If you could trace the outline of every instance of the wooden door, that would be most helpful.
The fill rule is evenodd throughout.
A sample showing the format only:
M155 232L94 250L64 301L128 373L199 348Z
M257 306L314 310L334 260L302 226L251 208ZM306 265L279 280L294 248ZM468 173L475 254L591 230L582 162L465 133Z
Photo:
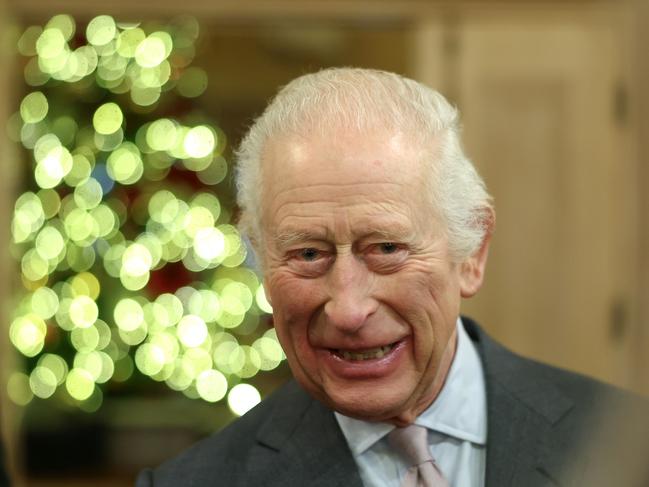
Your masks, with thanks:
M447 81L452 87L463 115L466 148L486 180L495 201L498 219L484 288L476 298L465 303L464 311L484 322L489 331L518 352L632 388L632 342L638 326L634 315L635 265L636 258L634 161L631 149L625 103L625 45L620 41L618 18L586 10L575 12L521 8L514 10L474 9L461 13L454 32L454 79Z

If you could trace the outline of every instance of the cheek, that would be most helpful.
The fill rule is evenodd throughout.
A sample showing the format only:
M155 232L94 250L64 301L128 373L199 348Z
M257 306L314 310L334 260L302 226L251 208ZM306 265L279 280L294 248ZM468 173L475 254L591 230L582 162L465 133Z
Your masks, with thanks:
M421 297L424 306L435 309L443 315L448 316L449 312L457 314L459 310L460 293L459 278L459 271L457 266L447 264L443 262L443 265L434 267L426 272L421 272L413 276L412 281L414 286L423 293Z
M452 274L428 269L423 272L418 270L399 277L387 285L383 291L386 301L389 305L410 327L414 337L415 354L418 362L427 362L436 349L447 341L454 328L459 311L459 290Z
M292 324L298 321L302 321L317 310L325 301L325 297L322 287L319 283L319 279L306 279L295 276L288 272L277 272L270 277L267 282L267 286L273 308L273 314L276 320L280 320L288 324Z
M422 271L417 269L395 275L387 279L381 293L386 301L392 303L394 308L408 320L422 321L427 316L437 314L438 308L445 293L445 284L444 279L429 270Z

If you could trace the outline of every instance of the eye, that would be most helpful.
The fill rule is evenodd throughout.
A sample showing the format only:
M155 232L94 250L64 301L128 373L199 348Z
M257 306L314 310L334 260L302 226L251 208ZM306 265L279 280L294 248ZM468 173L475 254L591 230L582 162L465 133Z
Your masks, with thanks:
M311 247L306 247L292 250L287 255L287 264L296 273L305 277L315 277L324 274L335 256L328 250Z
M401 244L393 242L380 242L368 246L364 252L364 259L369 267L375 271L381 273L385 273L396 272L407 259L409 253L407 247Z
M317 249L313 248L307 248L303 249L300 249L298 252L299 257L300 257L305 261L311 262L316 260L320 255L320 253Z
M398 251L398 247L395 243L391 242L385 242L377 245L379 251L384 254L392 254Z

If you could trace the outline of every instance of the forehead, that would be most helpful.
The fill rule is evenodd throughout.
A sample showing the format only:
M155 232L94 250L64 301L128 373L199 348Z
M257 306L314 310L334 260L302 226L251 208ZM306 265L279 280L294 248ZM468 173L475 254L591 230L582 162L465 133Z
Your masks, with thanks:
M262 165L263 183L262 192L270 195L311 186L331 185L333 190L342 188L346 185L373 184L393 184L398 185L415 184L424 179L424 162L423 151L419 149L420 145L415 143L403 133L366 132L333 130L329 134L283 136L268 143L265 149Z
M268 147L263 161L262 217L265 228L275 234L293 234L305 229L319 234L340 233L349 234L379 232L406 232L416 220L431 215L425 181L427 174L421 149L402 134L365 133L339 133L329 136L299 137L286 137L274 141Z

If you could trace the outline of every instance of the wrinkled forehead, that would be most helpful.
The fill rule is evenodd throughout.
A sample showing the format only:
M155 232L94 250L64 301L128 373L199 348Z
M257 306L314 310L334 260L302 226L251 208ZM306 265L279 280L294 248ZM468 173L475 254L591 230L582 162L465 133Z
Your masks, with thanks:
M311 183L317 182L336 185L390 180L401 182L411 179L413 183L426 177L424 172L429 161L428 153L419 141L402 131L391 130L369 131L337 128L324 131L314 131L298 133L285 133L268 141L263 151L261 168L263 185L262 192L272 192L288 184Z

